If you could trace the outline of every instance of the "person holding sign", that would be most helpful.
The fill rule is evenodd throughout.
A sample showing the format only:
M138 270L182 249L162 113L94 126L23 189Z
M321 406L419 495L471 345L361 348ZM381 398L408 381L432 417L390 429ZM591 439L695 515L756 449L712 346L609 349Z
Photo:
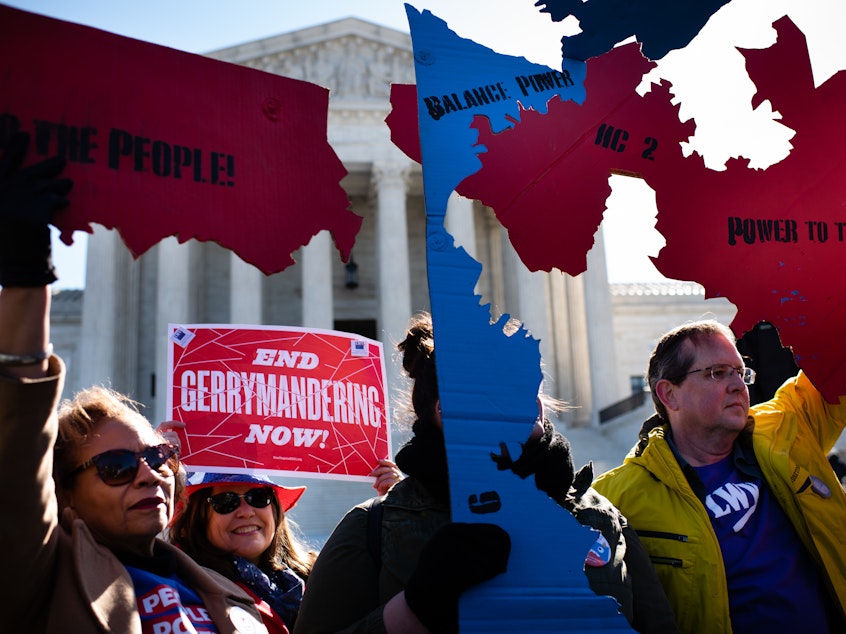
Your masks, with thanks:
M459 597L463 591L505 571L510 549L510 536L501 528L491 524L450 523L446 448L440 418L431 318L426 316L413 321L405 339L397 347L403 354L403 368L414 381L411 398L415 416L412 439L397 453L396 464L409 476L396 483L384 497L369 501L350 510L330 536L317 559L308 582L294 632L298 634L342 631L381 632L412 634L419 632L457 632Z
M21 169L29 141L28 135L15 133L5 145L0 164L0 338L0 473L6 482L0 500L14 514L2 522L3 584L0 593L0 631L38 633L68 632L216 631L223 633L266 631L252 598L223 577L198 565L175 547L157 538L170 521L175 500L185 480L177 452L124 397L104 388L91 388L64 404L58 417L55 409L64 383L65 367L49 346L50 285L56 278L50 260L50 217L66 203L71 182L57 178L64 164L55 158Z
M270 634L286 634L293 629L305 585L317 554L299 540L287 516L307 487L287 487L276 484L264 474L195 473L189 475L186 491L188 495L177 511L177 516L168 532L169 540L201 564L218 572L238 584L253 597ZM392 460L384 459L379 461L371 473L374 488L383 496L402 476ZM165 421L156 428L174 446L181 447L181 440L176 430L186 428L186 423L178 421Z
M306 581L317 554L300 543L289 524L286 514L296 503L307 487L282 487L263 475L209 473L189 474L186 490L188 496L169 531L169 540L198 562L233 580L253 597L270 634L286 634L293 629Z
M648 379L656 413L642 425L639 441L620 466L600 476L592 485L623 511L651 556L683 632L846 632L846 545L843 529L846 524L846 495L825 457L846 426L846 396L833 404L826 401L803 372L783 383L772 399L750 408L747 385L754 381L755 373L745 366L731 329L710 319L683 325L663 335L649 358Z

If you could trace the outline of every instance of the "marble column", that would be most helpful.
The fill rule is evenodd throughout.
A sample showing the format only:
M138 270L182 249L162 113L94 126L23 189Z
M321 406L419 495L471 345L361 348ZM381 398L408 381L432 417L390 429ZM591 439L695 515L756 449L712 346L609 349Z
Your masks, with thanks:
M229 295L230 305L230 324L260 325L263 321L262 309L263 305L263 281L264 277L261 271L254 266L245 262L233 252L230 256L230 291Z
M309 244L302 249L302 286L303 290L302 305L302 326L328 329L333 329L334 323L333 288L331 250L331 236L328 231L324 230L314 236Z
M373 164L373 182L377 198L376 232L378 272L379 322L378 326L379 338L389 350L392 341L400 341L411 312L411 303L406 199L409 168L404 163L386 162Z
M547 367L554 365L555 349L550 326L550 309L548 293L548 273L542 271L538 272L532 272L527 268L509 242L504 250L508 253L507 263L512 270L510 275L515 281L516 301L515 305L511 311L513 316L521 321L532 337L539 341L539 349L543 365ZM544 391L552 390L554 386L544 385Z
M618 374L613 321L613 313L607 271L603 232L601 226L596 234L594 247L589 251L587 258L587 270L583 275L586 320L590 325L588 332L590 351L590 368L592 376L593 397L595 413L594 422L598 424L598 410L612 404L627 395L628 391L625 386L619 386L615 380Z
M456 192L452 192L448 201L445 222L445 228L454 238L457 245L462 246L472 258L477 259L477 252L473 204L473 200L462 196Z
M131 267L131 256L116 232L97 225L94 232L88 239L86 270L86 289L83 297L81 339L84 343L80 348L78 368L68 369L75 379L69 386L74 391L97 384L108 384L120 391L131 393L134 389L133 364L137 357L137 331L138 309L137 302L138 280L137 267Z
M169 237L158 244L158 272L155 341L156 368L154 418L154 422L166 420L168 360L168 324L184 324L192 322L191 313L192 298L191 275L192 260L191 255L192 247L191 243L179 244L175 237Z
M592 386L594 372L591 365L589 334L590 328L585 306L585 277L584 273L574 278L567 278L567 296L571 350L570 370L573 378L573 399L572 404L578 408L574 412L573 425L586 425L591 423L596 417Z
M550 314L550 329L553 352L551 357L545 360L545 372L549 375L548 394L569 403L574 403L575 387L574 373L582 370L573 367L572 360L572 345L569 324L570 320L567 288L570 278L555 270L548 278ZM573 410L568 410L560 415L561 419L568 423L573 420Z
M547 272L530 272L515 254L515 260L518 296L518 305L515 317L519 318L536 339L541 341L541 352L546 362L552 352L549 339L550 335L549 322L549 307L547 299Z

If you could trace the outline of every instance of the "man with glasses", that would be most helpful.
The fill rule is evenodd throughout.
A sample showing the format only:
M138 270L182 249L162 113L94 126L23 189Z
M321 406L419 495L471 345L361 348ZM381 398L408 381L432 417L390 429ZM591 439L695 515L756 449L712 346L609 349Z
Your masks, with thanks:
M745 366L730 329L712 320L682 325L663 336L650 357L647 378L657 413L643 424L638 441L622 465L598 477L593 486L623 512L647 549L673 607L680 632L846 632L846 498L826 458L842 431L846 420L846 397L837 404L827 403L803 373L785 382L772 399L750 408L747 385L754 382L755 372Z

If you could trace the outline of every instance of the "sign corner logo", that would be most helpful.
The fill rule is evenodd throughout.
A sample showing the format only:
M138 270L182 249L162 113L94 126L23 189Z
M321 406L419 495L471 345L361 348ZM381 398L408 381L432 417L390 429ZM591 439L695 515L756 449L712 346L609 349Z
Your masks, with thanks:
M193 332L181 326L178 327L170 334L169 339L184 349L188 345L195 336Z

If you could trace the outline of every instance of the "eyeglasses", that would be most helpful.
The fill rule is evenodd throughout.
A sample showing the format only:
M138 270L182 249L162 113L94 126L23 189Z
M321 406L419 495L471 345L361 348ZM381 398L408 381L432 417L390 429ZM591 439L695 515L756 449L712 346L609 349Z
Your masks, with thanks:
M687 372L684 376L701 371L706 377L719 382L729 379L733 374L737 374L747 386L754 384L756 376L756 372L752 369L748 367L734 367L728 364L718 364L712 366Z
M242 498L251 506L255 508L264 508L271 504L274 493L272 489L267 487L252 488L244 494L239 494L231 491L219 493L206 498L213 510L219 514L225 515L234 512L240 505L240 501Z
M134 480L137 474L142 459L153 471L159 471L166 463L174 476L179 469L179 449L172 444L161 444L136 452L126 449L117 449L104 452L93 457L75 469L69 476L73 477L92 466L96 467L98 475L105 484L111 486L118 486L126 484Z

